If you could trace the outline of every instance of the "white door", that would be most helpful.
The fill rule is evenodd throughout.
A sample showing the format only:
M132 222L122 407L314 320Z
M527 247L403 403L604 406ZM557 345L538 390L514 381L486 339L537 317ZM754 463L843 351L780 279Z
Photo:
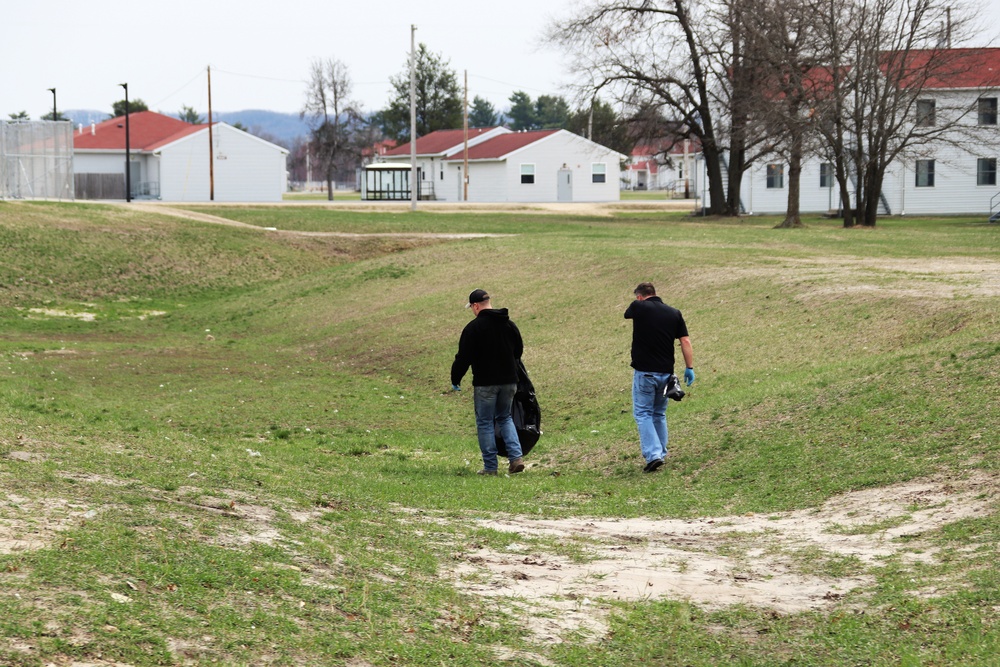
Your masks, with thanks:
M569 169L560 169L558 173L557 200L561 202L564 201L569 202L573 201L572 186L572 171Z

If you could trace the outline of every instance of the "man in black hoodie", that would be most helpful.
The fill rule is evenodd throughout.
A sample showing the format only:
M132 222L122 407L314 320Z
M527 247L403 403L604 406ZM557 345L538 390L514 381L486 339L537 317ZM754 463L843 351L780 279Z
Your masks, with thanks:
M524 471L521 446L511 414L512 404L517 385L517 363L523 352L523 343L519 330L509 317L507 308L493 309L489 294L480 288L471 293L466 307L472 309L475 318L463 329L451 371L452 390L459 391L462 378L471 366L473 374L474 400L478 438L484 465L479 475L497 475L498 464L494 420L499 428L509 459L509 472L513 474Z

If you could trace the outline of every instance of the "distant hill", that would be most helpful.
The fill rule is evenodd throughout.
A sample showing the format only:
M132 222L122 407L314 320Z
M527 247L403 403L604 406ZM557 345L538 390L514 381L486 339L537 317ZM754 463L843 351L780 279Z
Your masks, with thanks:
M310 131L307 125L297 114L260 110L245 110L232 112L213 112L213 120L225 122L231 125L239 123L253 134L260 135L286 148L290 148L295 139L300 137L305 138ZM67 110L60 112L76 125L82 124L88 126L93 122L98 123L108 119L111 113L92 110ZM177 117L177 112L165 114Z

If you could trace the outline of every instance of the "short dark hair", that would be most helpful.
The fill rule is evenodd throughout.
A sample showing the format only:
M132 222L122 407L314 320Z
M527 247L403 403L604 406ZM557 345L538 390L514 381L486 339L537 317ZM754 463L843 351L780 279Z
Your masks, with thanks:
M641 283L635 288L634 293L636 295L640 295L646 297L655 296L656 294L655 288L652 283L648 282Z

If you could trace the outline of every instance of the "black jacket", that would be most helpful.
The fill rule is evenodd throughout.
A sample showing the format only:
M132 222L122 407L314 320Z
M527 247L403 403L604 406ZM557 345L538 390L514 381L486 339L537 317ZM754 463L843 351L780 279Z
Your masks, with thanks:
M451 382L458 386L471 365L473 375L473 386L485 386L505 384L516 384L518 380L517 363L523 352L523 343L519 330L510 319L506 308L499 309L484 309L464 328L460 338L458 351L451 369Z
M659 297L654 296L642 301L634 300L625 311L624 318L633 320L633 335L631 353L632 361L630 366L639 371L662 373L673 373L675 356L675 340L689 336L686 325L680 311L664 303Z

